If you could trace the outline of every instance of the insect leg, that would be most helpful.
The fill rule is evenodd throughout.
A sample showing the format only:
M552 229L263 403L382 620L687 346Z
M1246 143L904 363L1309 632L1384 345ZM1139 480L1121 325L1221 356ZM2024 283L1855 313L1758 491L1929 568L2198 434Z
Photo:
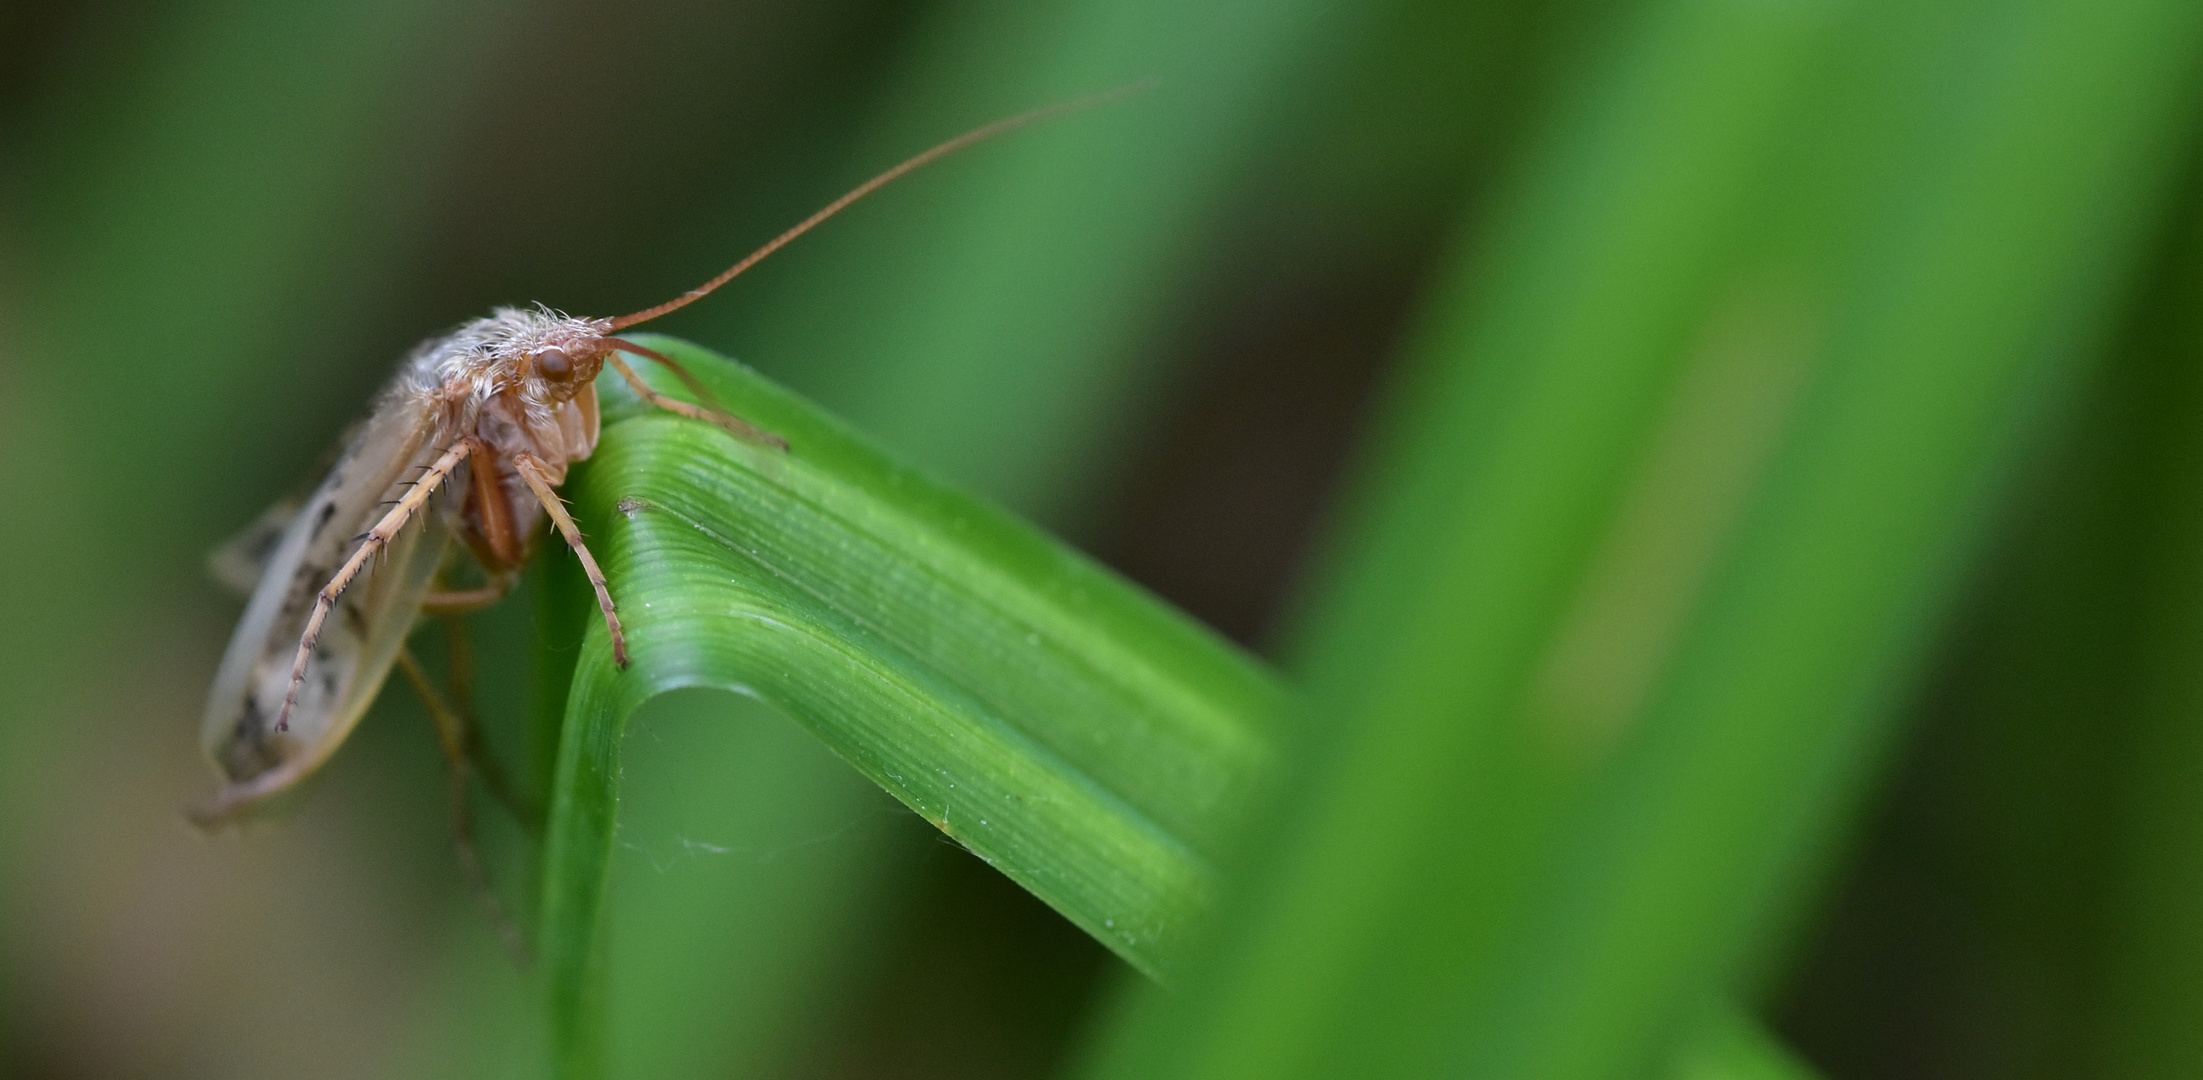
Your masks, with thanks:
M605 577L560 498L552 488L542 466L532 454L522 451L511 455L515 469L537 497L564 538L580 560L597 597L612 643L616 664L623 669L628 665L624 636Z
M490 606L508 594L519 580L515 573L493 574L487 584L477 588L457 590L439 590L428 593L424 598L422 607L425 612L438 615L462 614Z
M607 354L607 361L640 397L654 405L680 415L713 423L744 439L783 450L788 446L786 440L726 413L701 407L660 394L648 385L617 353ZM692 379L680 365L659 353L620 339L617 346L621 350L633 352L663 364L687 381Z
M453 839L462 871L502 940L524 967L530 963L530 952L524 935L499 899L475 844L467 800L466 778L470 762L468 750L472 725L442 697L409 649L401 648L396 665L421 698L428 711L450 772Z
M463 438L451 446L406 492L376 526L363 536L364 542L317 595L315 607L305 627L294 663L284 702L275 727L279 731L288 730L288 717L294 705L321 628L344 590L370 559L390 541L433 492L477 445L472 438Z

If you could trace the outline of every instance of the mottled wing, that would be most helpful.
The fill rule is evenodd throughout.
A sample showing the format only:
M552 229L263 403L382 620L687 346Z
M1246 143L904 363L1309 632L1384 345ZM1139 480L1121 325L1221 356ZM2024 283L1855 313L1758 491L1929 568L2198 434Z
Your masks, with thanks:
M249 599L258 587L292 523L298 516L303 504L297 497L287 497L270 506L252 524L208 554L208 570L213 580L240 598Z
M213 815L219 816L296 782L326 760L372 702L410 630L449 538L448 528L437 511L425 510L354 579L325 624L285 731L275 730L297 649L317 594L361 543L361 539L441 449L428 444L431 418L386 406L356 432L327 477L281 531L218 670L203 722L202 745L229 782Z

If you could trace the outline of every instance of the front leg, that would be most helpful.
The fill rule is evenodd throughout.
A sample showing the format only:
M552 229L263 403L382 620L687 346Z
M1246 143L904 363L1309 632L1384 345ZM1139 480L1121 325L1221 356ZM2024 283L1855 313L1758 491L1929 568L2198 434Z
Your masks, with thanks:
M629 665L623 631L605 577L561 499L550 484L548 473L538 459L526 451L513 453L512 460L516 470L539 500L561 534L580 560L597 597L611 640L616 664L623 670Z
M683 416L712 423L743 439L784 451L789 448L786 440L723 411L698 406L663 395L652 388L615 351L607 355L607 361L640 397L651 404ZM618 350L631 352L648 358L673 372L700 397L709 398L708 390L672 358L624 339L611 339Z

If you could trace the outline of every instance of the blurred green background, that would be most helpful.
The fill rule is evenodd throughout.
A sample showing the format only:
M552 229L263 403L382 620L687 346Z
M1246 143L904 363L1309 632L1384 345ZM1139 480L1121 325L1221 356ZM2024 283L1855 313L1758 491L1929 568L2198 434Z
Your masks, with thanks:
M442 767L417 704L389 693L291 821L203 838L177 812L212 785L195 744L201 698L238 606L205 578L203 554L303 477L409 345L499 302L617 315L683 290L884 165L998 115L1152 78L1150 92L968 152L884 192L711 299L657 325L757 366L916 462L1028 515L1291 672L1311 695L1293 793L1250 857L1249 898L1182 999L1142 992L1123 965L772 714L708 693L661 698L630 729L614 899L616 1072L631 1076L1640 1075L1701 996L1737 995L1830 1077L2188 1077L2203 1072L2203 229L2193 139L2202 17L2178 3L1815 0L729 3L102 1L0 7L0 1053L6 1076L534 1076L546 1069L538 1002L471 902L449 852ZM476 622L489 720L526 715L533 617L525 596Z

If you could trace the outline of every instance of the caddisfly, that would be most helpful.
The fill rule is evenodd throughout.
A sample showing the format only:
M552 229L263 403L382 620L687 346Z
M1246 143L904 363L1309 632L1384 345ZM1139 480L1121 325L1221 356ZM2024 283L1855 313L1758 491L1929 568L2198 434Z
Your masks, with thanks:
M204 826L217 824L306 778L328 760L366 711L394 666L405 664L404 641L423 612L463 611L493 602L511 587L548 519L581 562L594 589L618 664L628 660L613 592L556 492L571 464L591 456L600 434L595 378L608 365L647 402L685 416L722 425L742 438L787 448L780 440L726 413L660 395L640 378L622 354L658 362L700 389L672 360L617 334L699 299L866 194L924 164L1001 132L1124 93L1120 91L1012 117L944 142L867 181L707 282L667 302L616 319L574 317L544 307L500 309L416 347L347 442L330 473L302 504L280 505L217 556L217 576L258 579L209 692L201 741L227 783L191 815ZM438 588L446 560L470 555L487 576L481 587L452 591ZM432 696L441 740L462 785L464 741ZM447 484L456 496L432 505L429 498Z

